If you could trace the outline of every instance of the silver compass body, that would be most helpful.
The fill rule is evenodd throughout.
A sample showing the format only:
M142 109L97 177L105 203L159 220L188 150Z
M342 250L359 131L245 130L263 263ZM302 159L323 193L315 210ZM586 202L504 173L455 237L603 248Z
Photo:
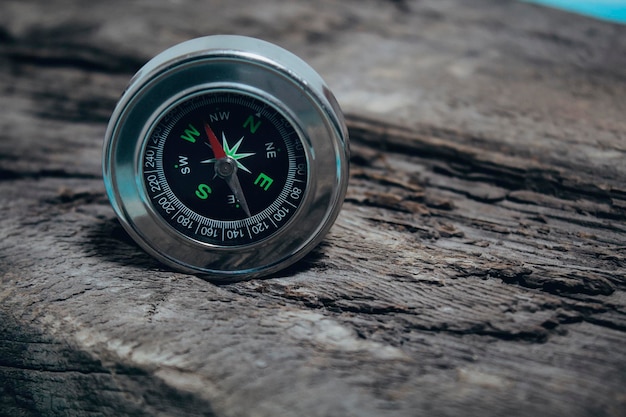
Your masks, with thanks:
M321 241L337 217L345 195L348 178L349 153L348 136L343 116L335 99L319 75L305 62L278 46L256 39L241 36L219 35L190 40L166 50L147 63L133 78L115 108L106 132L103 156L104 181L109 199L122 225L139 245L166 265L185 272L206 275L218 280L234 280L271 274L299 260Z

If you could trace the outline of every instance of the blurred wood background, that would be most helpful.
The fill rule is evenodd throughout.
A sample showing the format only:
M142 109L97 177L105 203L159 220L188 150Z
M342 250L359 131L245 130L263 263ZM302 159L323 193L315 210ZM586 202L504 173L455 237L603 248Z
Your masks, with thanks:
M263 2L170 0L86 2L75 0L2 0L0 14L0 415L5 416L419 416L624 416L626 398L626 27L511 0L372 0ZM138 248L123 231L107 201L101 178L101 147L108 116L133 73L153 55L182 40L215 33L247 34L274 42L303 57L325 77L346 112L352 141L351 182L342 214L324 242L309 257L276 277L220 286L164 268Z

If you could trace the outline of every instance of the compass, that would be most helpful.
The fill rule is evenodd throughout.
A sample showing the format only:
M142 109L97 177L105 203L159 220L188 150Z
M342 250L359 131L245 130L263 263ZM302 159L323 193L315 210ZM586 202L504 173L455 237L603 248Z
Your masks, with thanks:
M332 94L318 74L306 63L282 48L261 40L240 36L220 35L194 39L172 47L153 58L135 75L116 106L106 132L103 156L104 181L109 199L123 227L142 248L168 266L184 272L206 275L217 280L235 280L271 274L299 260L320 242L336 219L345 195L348 173L348 136L343 116Z

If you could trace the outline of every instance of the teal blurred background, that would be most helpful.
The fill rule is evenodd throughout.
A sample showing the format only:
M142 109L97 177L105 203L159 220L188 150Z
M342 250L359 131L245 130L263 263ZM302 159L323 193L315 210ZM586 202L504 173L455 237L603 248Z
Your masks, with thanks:
M558 8L606 20L623 23L626 23L626 0L523 0L528 2L545 5L551 7Z

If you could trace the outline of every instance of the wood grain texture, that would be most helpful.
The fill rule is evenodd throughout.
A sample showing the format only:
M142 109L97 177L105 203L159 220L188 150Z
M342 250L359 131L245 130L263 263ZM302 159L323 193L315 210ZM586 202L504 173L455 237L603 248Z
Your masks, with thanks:
M621 416L626 408L626 110L626 28L514 1L272 1L251 5L238 2L109 1L86 5L76 0L32 1L4 0L0 12L0 416L64 415L93 416L145 415L260 416L502 416ZM352 140L351 179L344 209L326 240L300 263L274 277L220 286L166 269L139 249L122 230L106 199L100 173L101 144L109 114L133 72L153 55L176 42L210 33L235 33L260 37L287 47L310 62L328 81L346 111Z

